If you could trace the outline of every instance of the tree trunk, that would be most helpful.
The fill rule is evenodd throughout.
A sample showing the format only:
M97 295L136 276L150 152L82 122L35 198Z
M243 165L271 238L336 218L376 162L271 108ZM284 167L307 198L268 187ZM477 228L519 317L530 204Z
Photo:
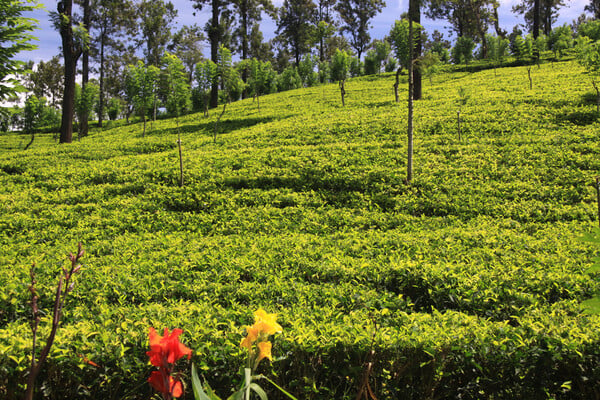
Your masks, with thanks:
M243 0L241 4L241 19L242 39L241 37L242 45L242 60L246 60L248 57L248 0ZM248 82L247 81L248 76L247 68L243 68L242 72L241 77L244 83ZM245 88L242 93L242 99L245 99L247 96L247 88Z
M540 23L540 1L542 0L534 0L533 11L533 19L532 34L534 39L536 39L539 37Z
M394 86L394 90L395 98L396 103L399 103L399 95L398 91L399 87L399 79L402 67L400 66L396 72L396 78Z
M596 102L597 110L597 114L599 114L600 116L600 89L597 84L596 81L592 80L592 84L597 94Z
M62 114L59 143L72 143L74 109L76 68L77 58L74 50L72 24L71 20L72 12L72 0L66 0L58 3L57 8L58 12L66 21L61 23L60 28L64 60L64 84L62 108Z
M86 49L82 54L82 84L81 88L82 97L88 84L89 78L89 49ZM89 110L84 107L80 116L80 124L79 129L80 137L84 137L88 135L88 130ZM90 0L84 0L82 5L83 9L83 25L88 32L90 28L90 13L91 15L90 6Z
M209 33L209 37L211 48L211 60L216 64L218 64L218 53L220 41L220 29L219 25L220 7L220 0L212 0L212 16L211 25ZM210 107L214 108L218 106L218 91L219 89L217 80L214 81L211 88Z
M104 55L106 28L103 28L103 32L101 33L100 52L100 62L99 93L99 104L98 127L102 128L103 123L104 101L104 72L105 64Z
M413 95L415 100L420 100L422 97L422 78L421 71L417 68L412 67ZM421 17L420 4L420 0L410 0L409 5L409 20L416 23L420 24ZM422 48L422 44L421 35L419 35L418 39L413 45L413 55L411 59L412 60L419 58L421 56Z
M499 22L498 9L498 5L497 5L493 7L494 24L494 28L497 35L497 36L502 38L502 39L506 38L506 31L500 28Z
M183 166L182 150L181 143L181 139L179 127L179 116L177 115L176 119L178 138L177 142L178 146L179 158L180 169L180 173L179 186L183 187L184 183Z
M345 80L341 80L339 83L340 90L341 94L342 105L345 106L345 89L344 84L345 86Z
M414 96L413 67L413 22L411 18L409 18L409 54L408 77L409 88L408 92L408 116L407 139L408 143L407 150L407 184L412 183L413 171L413 94ZM412 4L415 0L411 0Z

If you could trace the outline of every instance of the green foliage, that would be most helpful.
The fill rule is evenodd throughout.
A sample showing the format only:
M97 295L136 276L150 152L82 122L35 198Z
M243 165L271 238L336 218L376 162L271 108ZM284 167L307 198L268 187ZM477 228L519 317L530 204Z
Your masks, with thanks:
M60 116L58 112L47 104L45 98L39 98L34 95L30 95L26 101L23 110L23 131L28 134L33 133L43 127L48 128L57 128L60 123Z
M147 66L141 60L135 65L129 65L126 71L126 86L125 93L129 102L139 114L145 116L150 110L156 99L158 88L158 79L161 71L155 66L151 65Z
M50 134L38 134L35 147L23 153L23 135L0 134L0 391L0 398L20 398L31 340L27 286L29 265L37 262L40 282L54 282L58 260L80 240L87 250L86 263L40 381L47 399L149 399L147 327L183 328L183 340L191 345L197 373L222 399L227 397L243 356L239 349L241 326L250 324L249 311L261 305L275 311L285 332L274 341L273 381L299 399L355 399L365 360L373 344L372 388L379 399L469 398L522 399L591 399L600 384L600 316L581 314L580 303L600 291L600 282L586 273L597 250L577 238L597 224L595 191L591 185L600 168L597 120L578 119L592 110L584 67L572 61L541 65L535 91L523 89L524 66L464 74L461 67L444 66L421 101L415 132L420 132L414 185L403 184L406 146L400 138L407 117L387 95L395 78L391 75L352 79L353 92L359 93L341 109L337 83L270 95L257 110L252 98L231 104L221 122L222 134L218 147L210 144L215 115L204 119L195 114L180 117L182 140L186 145L186 187L176 186L175 120L159 120L148 138L138 137L139 125L116 126L102 131L92 128L89 136L69 147L56 146ZM468 141L456 142L455 128L459 86L472 95L463 108ZM40 283L39 294L44 306L51 302L53 287ZM276 389L263 385L269 398L280 399Z
M593 74L598 74L600 71L600 41L593 42L587 37L579 37L576 43L577 57L578 62L589 72Z
M310 87L315 85L319 82L319 78L318 74L315 70L318 62L318 58L313 56L307 53L301 60L298 66L297 70L300 77L302 81L304 87Z
M78 116L86 115L91 116L92 112L96 109L96 106L99 100L99 87L96 83L88 82L88 83L83 91L77 83L75 94L75 110Z
M532 58L534 53L533 52L533 44L531 40L524 39L521 35L514 36L513 43L514 55L521 60L527 60Z
M351 77L357 77L363 75L364 70L364 66L362 62L356 57L351 57L350 62L350 73Z
M574 40L573 39L573 34L572 30L570 26L566 24L562 25L553 29L548 36L547 43L550 50L554 52L556 57L558 58L562 57L565 51L573 47Z
M39 125L43 111L44 106L44 102L32 95L28 97L25 103L24 110L24 127L23 129L25 133L33 133Z
M386 40L375 40L372 45L372 49L369 50L365 58L365 75L370 75L379 73L384 65L387 67L387 62L389 58L391 52L391 48L390 43Z
M350 68L351 58L346 52L342 50L336 49L331 61L331 79L334 81L343 81L347 79L350 72Z
M292 66L288 66L277 78L277 85L278 91L285 91L295 89L302 87L302 80L296 68Z
M330 82L330 77L331 73L330 68L330 63L326 61L325 61L318 63L318 67L319 81L321 84Z
M422 75L430 80L430 84L432 81L432 77L441 70L441 62L437 53L429 52L422 57L417 61L417 67L421 71Z
M509 45L508 39L503 38L499 36L494 36L487 34L486 39L488 46L488 56L490 59L496 66L500 66L508 55Z
M460 36L457 40L454 47L452 49L452 57L455 64L459 64L464 62L467 65L473 58L473 52L475 44L471 38L464 36Z
M212 86L216 81L218 77L217 65L212 60L205 60L205 61L197 63L194 72L195 81L197 85L194 89L195 94L192 100L195 104L194 108L201 107L206 115L208 114L208 110L210 98L210 93Z
M162 58L163 71L162 72L164 79L165 100L165 105L168 113L173 116L178 116L185 112L189 109L191 100L191 93L185 68L182 61L176 55L166 52Z
M238 71L234 68L232 60L232 55L230 50L224 46L220 46L218 54L217 71L217 76L224 93L225 101L237 100L241 95L244 89L244 83L239 75Z
M0 40L0 100L5 100L19 91L23 91L22 84L17 77L22 71L24 63L14 59L16 55L22 51L32 50L38 47L30 42L36 38L31 34L36 28L36 20L23 16L27 13L41 7L36 0L12 0L10 1L3 1L0 5L0 25L1 29Z
M252 95L260 96L260 95L272 93L276 91L276 83L277 75L270 62L264 62L254 58L250 60L250 72L248 80L248 84Z
M578 28L577 32L579 36L584 36L590 38L592 41L596 41L600 40L600 20L593 20L582 23Z
M122 102L119 98L113 97L109 99L108 104L107 110L108 116L111 121L118 119L122 112L123 108Z
M391 45L394 51L395 56L399 62L400 66L404 68L408 68L409 58L409 22L406 18L401 20L396 20L389 34ZM413 43L415 43L424 30L420 24L413 23Z

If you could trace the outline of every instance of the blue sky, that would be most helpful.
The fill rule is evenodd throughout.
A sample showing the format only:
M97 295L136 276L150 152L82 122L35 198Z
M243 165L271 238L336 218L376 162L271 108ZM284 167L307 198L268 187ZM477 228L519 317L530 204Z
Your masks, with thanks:
M60 36L52 27L48 15L48 10L54 10L56 6L56 1L44 0L39 2L44 5L47 10L38 10L30 14L39 21L39 29L33 33L39 38L37 50L20 53L19 60L33 60L37 62L41 60L48 60L53 56L59 54ZM381 38L387 34L394 22L408 7L408 0L387 0L387 5L382 12L373 19L371 33L372 38ZM197 24L203 27L209 18L209 9L193 14L194 10L190 0L171 0L178 11L177 26ZM511 31L513 26L523 22L522 17L511 14L511 7L518 0L500 0L499 16L500 24L504 29ZM583 8L590 0L567 0L567 6L561 9L557 25L568 23L575 19L583 12ZM273 21L268 18L263 21L262 28L265 39L273 38L276 27ZM433 21L425 19L423 24L429 33L436 29L443 31L446 24L444 21ZM284 0L273 0L276 6L281 6ZM208 43L204 46L208 49Z

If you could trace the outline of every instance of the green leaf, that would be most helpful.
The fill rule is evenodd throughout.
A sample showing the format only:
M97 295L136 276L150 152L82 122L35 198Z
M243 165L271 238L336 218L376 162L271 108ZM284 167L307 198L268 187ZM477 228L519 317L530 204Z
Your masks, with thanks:
M598 296L584 301L580 304L585 312L591 314L600 314L600 296Z
M268 400L268 398L266 394L262 388L257 384L256 383L252 383L251 382L250 387L254 392L258 394L261 399L262 400Z
M209 394L206 394L202 386L201 382L199 378L194 364L192 364L192 384L194 396L195 400L221 400L212 390L207 384Z
M293 400L297 400L297 398L296 398L278 385L273 381L265 376L261 374L254 377L254 378L259 379L264 379L266 380L274 386L280 391L284 394L289 398Z
M245 387L244 387L231 395L231 396L226 399L228 400L243 400L244 398L244 393Z

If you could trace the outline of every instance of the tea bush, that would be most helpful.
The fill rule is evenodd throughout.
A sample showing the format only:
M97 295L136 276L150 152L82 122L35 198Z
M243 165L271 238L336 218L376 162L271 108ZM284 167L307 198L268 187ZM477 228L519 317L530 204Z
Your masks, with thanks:
M178 188L177 126L173 119L150 123L143 139L141 124L116 124L68 146L55 146L51 134L39 134L29 151L21 151L29 138L13 134L0 135L0 328L0 398L17 398L22 392L30 345L27 281L30 263L37 263L41 306L48 310L60 258L80 240L86 249L85 265L70 299L51 355L40 377L39 398L146 399L152 394L146 380L151 368L146 357L148 328L183 328L182 340L194 351L192 360L219 395L228 395L244 353L239 348L239 335L252 310L261 307L277 313L284 332L274 344L272 371L277 382L301 399L355 398L371 346L375 352L371 385L379 398L592 399L600 381L599 317L582 313L579 304L599 290L599 282L585 273L594 250L578 238L597 224L594 181L600 167L597 117L583 69L573 62L559 62L531 68L534 87L530 91L526 66L468 72L450 68L424 83L424 99L415 103L415 158L414 185L405 186L406 109L393 98L394 73L347 80L345 108L340 105L338 85L323 85L261 97L260 111L251 98L231 104L219 124L218 143L212 144L216 115L191 114L179 118L186 184ZM471 99L461 109L462 141L457 140L456 119L459 86L467 89Z

